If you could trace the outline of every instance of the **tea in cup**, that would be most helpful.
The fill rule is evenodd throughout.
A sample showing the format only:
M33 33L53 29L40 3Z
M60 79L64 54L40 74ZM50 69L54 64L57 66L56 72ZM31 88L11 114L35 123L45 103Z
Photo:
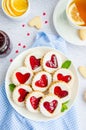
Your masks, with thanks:
M69 0L66 8L66 13L68 20L71 24L72 25L76 28L79 29L86 29L86 0Z

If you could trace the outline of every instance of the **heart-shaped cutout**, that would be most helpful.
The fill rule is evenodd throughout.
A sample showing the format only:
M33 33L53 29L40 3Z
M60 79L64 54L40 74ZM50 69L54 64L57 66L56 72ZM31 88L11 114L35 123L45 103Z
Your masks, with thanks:
M58 96L60 98L66 97L68 95L68 91L64 90L63 90L58 86L57 85L54 89L54 94Z
M48 112L53 113L57 106L58 102L57 100L54 100L50 102L47 101L43 103L44 108L48 111Z
M41 80L36 81L35 84L37 87L46 87L48 84L48 79L46 75L42 75L40 79Z
M28 25L29 23L29 26L33 27L37 27L35 28L40 29L42 26L41 18L38 16L37 16L33 18L29 21Z
M54 55L52 55L50 60L46 62L46 66L50 68L57 68L58 66L57 58L56 55L52 54Z
M69 75L64 76L64 75L60 73L57 75L57 79L63 81L67 83L71 80L71 76Z
M40 66L40 59L38 59L34 56L31 56L30 59L30 63L32 70L34 70Z
M19 102L23 102L24 101L26 96L27 96L28 92L24 89L20 88L18 91L20 95L18 99Z
M39 106L40 99L43 97L36 98L35 96L32 96L30 99L31 104L34 109L37 109Z
M30 73L27 73L23 74L20 72L16 72L16 76L20 84L24 84L29 78L30 77Z

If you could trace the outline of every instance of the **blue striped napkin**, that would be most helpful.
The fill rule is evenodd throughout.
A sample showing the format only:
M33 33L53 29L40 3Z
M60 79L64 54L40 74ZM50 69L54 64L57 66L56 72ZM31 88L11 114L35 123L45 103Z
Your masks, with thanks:
M0 87L0 130L78 130L77 116L76 113L74 105L64 116L63 116L58 119L53 120L53 121L42 122L38 122L32 121L23 117L14 110L10 104L6 96L5 89L4 85L3 85L1 86ZM61 38L61 37L50 34L47 34L43 32L39 32L37 35L36 39L33 45L32 46L32 47L39 46L47 46L55 48L61 51L66 54L67 54L67 50L65 41Z

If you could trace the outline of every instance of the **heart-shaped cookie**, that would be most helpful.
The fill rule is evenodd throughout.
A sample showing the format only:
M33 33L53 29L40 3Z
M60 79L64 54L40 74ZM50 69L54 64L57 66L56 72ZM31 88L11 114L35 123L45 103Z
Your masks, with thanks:
M80 74L85 78L86 78L86 67L84 66L79 66L78 71L79 69Z
M54 89L54 94L58 96L60 98L66 97L68 95L68 91L64 90L63 90L58 86L57 85Z
M39 80L35 82L35 85L38 87L46 87L48 84L48 79L46 75L42 75L40 79Z
M27 73L23 74L20 72L16 72L16 76L17 80L21 83L19 84L24 84L29 78L30 77L30 73Z
M29 21L28 25L29 23L29 26L33 27L37 27L35 28L40 29L42 26L42 24L40 16L37 16L33 18Z
M24 101L26 96L28 93L27 91L22 88L21 87L18 91L20 95L18 99L19 102L23 102Z
M57 100L54 100L50 102L47 101L43 103L44 108L45 108L48 112L53 113L56 108L58 103Z
M46 66L50 68L57 68L58 66L57 58L54 54L52 55L50 60L46 62Z
M57 79L63 81L67 83L71 80L71 76L69 75L65 75L64 77L64 75L60 73L58 74L57 75Z
M43 97L36 98L35 96L32 96L30 99L31 104L34 109L37 109L39 106L40 99Z
M40 59L38 59L34 56L31 56L30 59L30 63L32 70L34 70L40 66Z

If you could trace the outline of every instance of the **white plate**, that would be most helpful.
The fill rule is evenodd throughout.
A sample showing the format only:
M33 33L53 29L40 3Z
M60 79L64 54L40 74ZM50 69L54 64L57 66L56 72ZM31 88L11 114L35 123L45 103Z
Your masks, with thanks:
M76 29L70 25L69 21L67 19L66 15L66 11L65 11L68 0L60 0L57 4L55 10L54 9L53 20L54 26L59 35L67 41L75 45L81 45L79 46L86 45L86 41L79 40L81 39L79 38L77 29Z
M61 113L57 116L52 118L48 118L42 115L41 113L35 114L28 111L26 110L28 109L17 106L13 101L12 98L12 93L9 88L9 84L13 82L11 82L11 77L15 69L17 69L19 67L23 66L23 62L25 58L27 55L27 54L38 51L40 52L40 50L43 54L49 51L49 50L53 50L52 48L46 47L34 47L36 48L29 49L25 51L18 56L17 56L8 69L6 76L5 82L5 86L7 97L10 103L15 110L23 116L29 119L36 121L47 121L49 120L58 118L64 114L66 112ZM71 64L70 69L73 73L75 77L74 76L74 80L75 78L73 86L71 87L71 91L72 93L71 98L68 104L68 108L69 108L67 111L70 109L76 97L78 88L78 80L75 68L74 68L73 64ZM68 59L61 53L56 50L60 55L62 59L63 62Z

